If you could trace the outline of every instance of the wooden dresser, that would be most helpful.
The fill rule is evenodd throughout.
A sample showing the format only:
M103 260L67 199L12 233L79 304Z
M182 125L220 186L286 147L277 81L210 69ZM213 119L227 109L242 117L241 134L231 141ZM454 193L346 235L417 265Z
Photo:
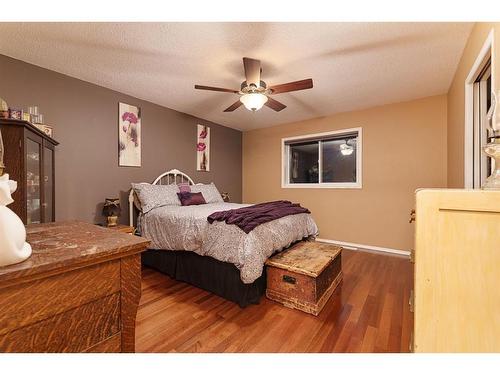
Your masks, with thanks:
M454 190L429 189L418 191L416 197L416 211L414 321L414 352L500 352L500 191Z
M61 222L28 226L28 241L33 249L33 255L27 260L18 264L0 268L0 352L135 352L135 319L141 291L141 270L140 253L146 249L148 240L82 222Z

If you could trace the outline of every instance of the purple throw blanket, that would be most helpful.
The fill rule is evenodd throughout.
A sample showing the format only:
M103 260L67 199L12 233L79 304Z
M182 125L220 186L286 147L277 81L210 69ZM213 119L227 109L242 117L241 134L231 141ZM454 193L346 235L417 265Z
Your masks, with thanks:
M301 207L300 204L295 204L288 201L281 200L258 204L246 207L213 213L206 218L211 225L215 221L224 221L228 224L235 224L247 234L259 225L267 222L287 216L303 213L310 213L310 211L306 208Z

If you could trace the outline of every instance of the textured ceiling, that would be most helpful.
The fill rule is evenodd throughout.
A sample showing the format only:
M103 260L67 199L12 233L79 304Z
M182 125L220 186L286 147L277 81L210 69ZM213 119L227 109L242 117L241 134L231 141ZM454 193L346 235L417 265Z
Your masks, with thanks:
M0 53L171 108L241 130L246 130L307 119L379 105L446 93L472 27L472 23L0 23ZM237 100L238 96L234 94L194 90L194 84L208 85L238 89L244 78L242 59L243 55L262 60L262 79L271 85L308 78L314 79L314 89L273 96L288 107L277 113L266 107L254 114L242 107L231 113L223 113L224 109Z

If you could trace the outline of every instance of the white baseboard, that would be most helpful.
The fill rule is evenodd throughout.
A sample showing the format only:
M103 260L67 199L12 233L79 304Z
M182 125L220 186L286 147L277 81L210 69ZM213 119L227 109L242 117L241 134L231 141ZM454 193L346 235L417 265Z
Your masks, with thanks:
M364 250L380 252L395 254L407 256L410 257L410 251L397 249L387 248L375 246L365 245L359 244L340 241L320 238L316 238L316 241L327 243L335 244L341 246L346 249L353 250Z

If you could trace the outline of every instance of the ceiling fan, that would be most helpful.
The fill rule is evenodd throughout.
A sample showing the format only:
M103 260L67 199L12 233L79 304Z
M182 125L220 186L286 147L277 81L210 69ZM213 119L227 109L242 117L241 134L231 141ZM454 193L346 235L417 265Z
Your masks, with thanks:
M224 110L224 112L231 112L243 105L249 110L254 111L261 109L264 105L278 112L287 107L278 101L270 97L271 95L313 88L313 83L312 79L306 79L268 87L266 83L260 79L262 70L260 60L244 57L243 62L246 80L241 83L241 87L239 91L237 90L222 88L199 85L194 85L195 89L234 93L240 95L240 99Z

